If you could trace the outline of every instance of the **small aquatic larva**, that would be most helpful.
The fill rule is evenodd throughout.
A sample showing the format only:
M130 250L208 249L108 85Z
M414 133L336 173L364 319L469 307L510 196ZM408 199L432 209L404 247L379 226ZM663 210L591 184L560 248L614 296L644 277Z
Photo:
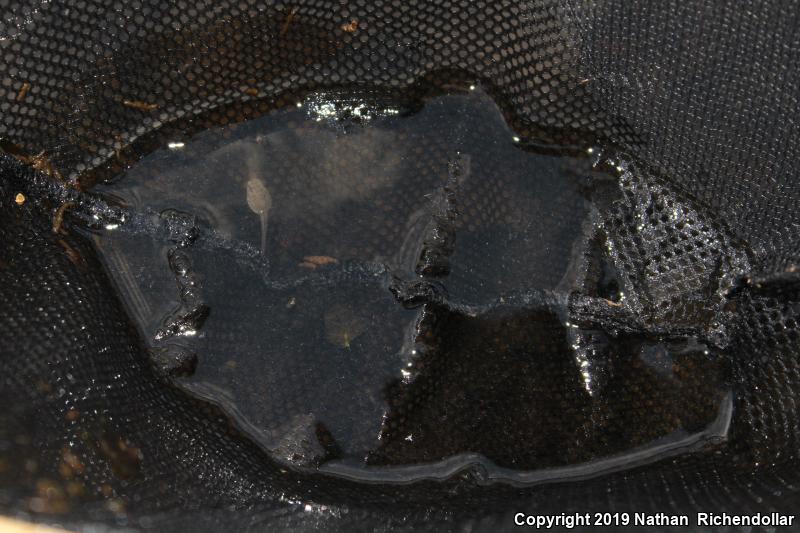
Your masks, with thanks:
M253 175L247 182L246 187L246 200L249 207L253 212L259 215L261 227L261 239L260 248L262 255L266 253L266 241L268 222L268 215L272 205L272 200L271 195L268 189L261 180Z

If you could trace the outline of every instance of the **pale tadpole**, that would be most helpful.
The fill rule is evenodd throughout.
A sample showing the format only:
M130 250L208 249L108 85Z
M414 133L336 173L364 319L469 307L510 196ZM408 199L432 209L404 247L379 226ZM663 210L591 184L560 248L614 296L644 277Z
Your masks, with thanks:
M262 255L266 255L266 242L268 223L268 217L272 204L272 198L269 190L257 173L255 158L248 158L248 178L246 184L246 198L247 204L251 210L259 216L261 233L260 248Z

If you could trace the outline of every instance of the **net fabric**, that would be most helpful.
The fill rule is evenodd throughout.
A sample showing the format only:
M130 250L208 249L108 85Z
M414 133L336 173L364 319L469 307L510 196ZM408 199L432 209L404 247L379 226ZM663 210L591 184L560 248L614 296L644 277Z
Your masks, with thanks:
M461 10L456 4L409 4L401 9L391 4L366 3L346 6L321 4L274 5L226 4L203 9L198 7L120 4L107 8L60 10L56 4L27 8L31 36L14 16L7 25L11 38L4 58L11 67L4 96L21 120L19 124L8 123L9 132L29 149L48 149L68 174L75 174L111 156L120 145L177 117L233 102L254 101L253 90L262 96L317 86L346 85L410 86L428 73L449 69L464 70L488 80L512 103L511 109L547 129L595 129L599 124L582 98L584 91L569 69L565 27L559 22L560 6L551 2L536 6L509 4L472 6ZM30 118L41 113L72 126L68 135L51 124L49 134L24 135L22 117ZM158 106L152 114L123 104L127 101ZM25 80L31 84L30 97L15 101ZM226 111L212 117L220 122L232 121L237 113ZM356 20L357 32L350 34L340 26ZM35 62L22 61L25 56L37 57ZM84 45L76 46L73 35ZM64 36L45 39L44 35Z
M694 209L665 224L655 210L647 224L660 239L630 244L635 225L622 216L607 221L608 238L619 247L628 286L652 325L670 327L702 322L729 340L736 401L731 443L720 454L690 456L587 482L524 490L455 482L369 489L323 477L285 474L208 405L190 400L155 377L89 246L77 237L51 237L50 222L35 204L14 210L13 195L29 187L30 173L7 160L3 167L2 290L3 354L9 369L3 382L4 436L3 507L58 515L74 498L83 503L60 520L95 518L180 528L192 520L209 529L221 525L332 528L368 523L399 529L465 523L477 529L508 526L508 500L532 510L715 508L763 510L796 502L796 362L796 295L791 265L797 258L797 86L798 12L790 2L731 4L696 2L377 3L268 5L224 3L201 5L54 3L2 6L1 136L31 154L43 151L62 176L115 173L135 158L130 142L157 143L168 135L171 120L197 115L197 128L236 122L287 97L320 87L357 85L414 91L422 80L448 70L483 81L517 132L548 142L596 141L622 147L638 163L634 173L669 182L693 201ZM711 227L726 227L751 247L752 278L722 279L717 262L746 263ZM701 258L704 242L720 247ZM735 308L722 308L736 290ZM316 512L302 512L309 501Z
M796 7L786 2L741 4L708 2L643 4L605 4L601 7L590 3L574 4L570 19L576 29L582 76L590 81L592 96L606 112L634 126L636 138L614 137L651 165L652 171L662 173L726 220L740 237L749 241L766 269L779 269L792 263L797 257L796 227L791 214L796 211L796 142L799 127L794 118L797 108L797 48L799 44Z

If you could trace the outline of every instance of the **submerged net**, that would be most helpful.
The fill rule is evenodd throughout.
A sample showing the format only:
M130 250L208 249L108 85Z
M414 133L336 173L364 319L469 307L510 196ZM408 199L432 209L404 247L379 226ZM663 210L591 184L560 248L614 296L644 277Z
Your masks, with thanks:
M0 164L0 346L5 368L0 395L0 505L6 513L79 527L97 523L139 529L511 529L515 512L763 512L791 509L798 501L798 228L798 10L791 2L736 3L702 2L357 2L348 5L313 1L288 4L35 3L2 7L0 105L4 151Z

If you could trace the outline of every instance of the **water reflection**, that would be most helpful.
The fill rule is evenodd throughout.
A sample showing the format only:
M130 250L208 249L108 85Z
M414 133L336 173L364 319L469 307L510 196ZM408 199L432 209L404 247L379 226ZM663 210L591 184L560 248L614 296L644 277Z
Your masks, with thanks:
M706 340L686 332L673 336L618 328L618 322L636 322L599 221L622 196L616 170L596 171L594 147L581 157L538 154L521 148L492 100L478 86L430 99L417 107L337 93L314 93L302 102L238 125L207 131L151 154L105 190L123 198L133 208L184 214L194 237L165 243L142 233L111 232L101 236L101 252L150 344L163 356L169 338L190 342L172 349L182 364L165 367L165 375L182 375L180 386L222 405L277 460L296 468L317 468L346 477L403 481L443 475L479 465L484 477L522 483L589 474L688 450L724 436L731 409L724 364ZM226 242L247 245L216 248L203 244L211 233ZM571 294L586 294L588 303L576 311Z

